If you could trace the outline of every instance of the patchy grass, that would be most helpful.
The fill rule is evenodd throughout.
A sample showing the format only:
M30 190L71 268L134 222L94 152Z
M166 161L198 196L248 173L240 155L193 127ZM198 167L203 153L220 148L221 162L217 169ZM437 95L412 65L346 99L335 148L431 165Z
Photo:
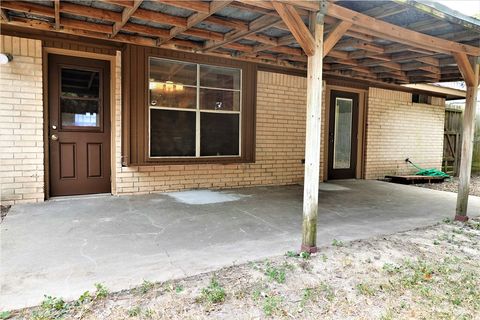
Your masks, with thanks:
M226 294L224 289L220 284L215 277L212 277L210 283L207 287L202 290L202 294L201 296L202 300L212 304L218 304L224 302L226 297Z
M143 282L138 288L118 293L109 293L105 286L96 284L94 292L87 291L74 301L65 301L60 298L47 296L42 304L35 308L10 312L9 316L20 319L209 319L213 318L232 319L385 319L424 319L428 320L447 319L479 319L480 309L480 218L463 224L448 219L435 226L361 241L349 242L334 241L331 246L320 248L320 253L309 255L289 251L283 256L222 269L215 272L163 283Z

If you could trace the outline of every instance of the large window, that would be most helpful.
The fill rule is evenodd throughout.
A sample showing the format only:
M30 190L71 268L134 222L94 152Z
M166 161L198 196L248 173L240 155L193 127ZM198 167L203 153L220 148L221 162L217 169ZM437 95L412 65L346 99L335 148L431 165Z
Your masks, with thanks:
M150 158L183 157L224 157L241 156L241 145L242 73L241 69L182 62L172 60L150 57L149 62L148 101L149 107L149 154Z

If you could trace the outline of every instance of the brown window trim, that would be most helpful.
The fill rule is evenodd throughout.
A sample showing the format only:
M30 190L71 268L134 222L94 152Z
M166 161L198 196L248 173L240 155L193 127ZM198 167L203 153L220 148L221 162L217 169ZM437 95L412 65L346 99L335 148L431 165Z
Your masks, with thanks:
M219 164L248 163L255 162L255 122L257 66L253 63L197 54L174 51L163 49L128 45L123 52L122 61L122 166L131 166L159 165L178 164L196 164L215 163ZM154 57L217 66L231 67L242 69L242 86L241 137L241 156L199 157L195 158L184 157L150 158L148 151L149 140L148 93L148 62L150 57Z

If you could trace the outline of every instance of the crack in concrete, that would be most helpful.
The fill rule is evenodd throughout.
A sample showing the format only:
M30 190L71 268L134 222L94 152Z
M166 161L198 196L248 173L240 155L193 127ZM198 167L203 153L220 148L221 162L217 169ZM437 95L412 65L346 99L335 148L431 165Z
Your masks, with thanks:
M170 255L167 250L164 250L165 253L168 259L169 264L170 264L172 267L177 268L182 272L184 277L188 276L188 275L184 269L180 266L178 266L174 263L173 262Z
M98 266L96 260L89 256L84 253L84 249L87 245L88 243L88 239L84 238L83 240L83 244L80 249L80 255L86 259L94 264L94 270L96 270Z
M257 216L254 214L247 211L243 210L239 208L234 208L238 211L249 216L258 220L262 222L271 228L281 232L282 232L282 234L288 233L286 231L280 228L279 228L272 224L262 218Z

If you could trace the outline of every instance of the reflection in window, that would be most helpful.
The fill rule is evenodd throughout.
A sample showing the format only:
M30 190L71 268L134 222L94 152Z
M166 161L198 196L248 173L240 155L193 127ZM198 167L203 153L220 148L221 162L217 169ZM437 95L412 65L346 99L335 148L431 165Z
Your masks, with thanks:
M81 70L66 68L61 68L61 91L60 100L61 122L62 127L100 127L100 76L99 71Z
M150 140L150 152L151 156L195 156L195 126L196 118L194 112L189 112L169 110L165 110L151 109L150 118L151 125Z
M194 64L156 58L149 58L149 87L150 129L150 157L185 156L195 157L208 156L240 156L241 69Z
M333 169L347 169L351 167L352 127L353 100L344 98L336 98L335 111L334 145L333 164Z

